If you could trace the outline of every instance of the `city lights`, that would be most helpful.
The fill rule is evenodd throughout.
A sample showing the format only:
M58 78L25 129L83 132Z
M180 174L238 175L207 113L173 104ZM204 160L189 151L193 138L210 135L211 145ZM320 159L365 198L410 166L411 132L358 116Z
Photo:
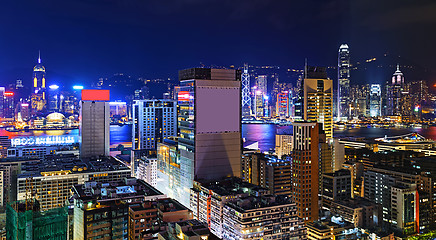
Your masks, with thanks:
M53 90L55 90L59 88L59 86L57 85L50 85L49 88Z
M80 90L84 89L84 87L80 85L77 85L73 86L73 89L76 90Z

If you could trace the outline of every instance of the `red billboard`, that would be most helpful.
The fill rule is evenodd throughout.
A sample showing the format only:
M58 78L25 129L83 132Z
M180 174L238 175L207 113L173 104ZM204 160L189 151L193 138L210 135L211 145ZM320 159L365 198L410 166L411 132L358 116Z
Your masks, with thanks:
M179 92L178 93L178 101L189 101L190 99L190 93L187 91L181 91Z
M93 90L83 89L82 91L81 89L82 100L85 101L109 101L110 99L110 91L108 90Z

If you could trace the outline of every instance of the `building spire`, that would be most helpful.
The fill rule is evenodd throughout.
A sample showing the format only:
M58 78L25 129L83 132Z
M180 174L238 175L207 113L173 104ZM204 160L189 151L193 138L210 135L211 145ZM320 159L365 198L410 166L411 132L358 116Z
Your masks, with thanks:
M397 64L397 71L399 72L400 71L398 62Z
M42 63L41 62L40 53L40 49L39 51L38 64Z

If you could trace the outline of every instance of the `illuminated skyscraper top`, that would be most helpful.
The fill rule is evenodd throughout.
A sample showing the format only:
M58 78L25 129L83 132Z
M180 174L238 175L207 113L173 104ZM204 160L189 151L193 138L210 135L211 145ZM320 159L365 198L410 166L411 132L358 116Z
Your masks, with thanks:
M37 94L38 93L45 95L45 91L46 85L45 80L46 82L45 75L46 71L44 66L41 63L41 58L39 53L38 61L37 65L33 68L33 93ZM45 99L45 96L43 96L43 99Z
M392 81L392 85L398 85L403 86L404 84L404 78L403 74L400 70L399 68L399 64L397 64L397 68L394 74L393 73Z
M41 64L41 58L39 53L38 62L36 65L33 69L33 85L31 97L31 107L33 114L35 114L39 112L42 112L46 110L47 96L46 83L46 79L45 77L46 71L45 67Z

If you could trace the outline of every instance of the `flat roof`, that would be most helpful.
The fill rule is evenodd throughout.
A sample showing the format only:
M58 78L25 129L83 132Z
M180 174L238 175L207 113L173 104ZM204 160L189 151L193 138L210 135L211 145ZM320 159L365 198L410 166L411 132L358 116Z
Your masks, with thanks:
M70 174L93 172L107 172L125 170L129 170L129 168L111 157L96 158L92 159L88 158L80 158L73 154L59 155L48 155L45 159L41 159L38 161L29 161L22 163L22 173L18 175L18 178L34 177L42 176L43 173L65 171L69 171Z

